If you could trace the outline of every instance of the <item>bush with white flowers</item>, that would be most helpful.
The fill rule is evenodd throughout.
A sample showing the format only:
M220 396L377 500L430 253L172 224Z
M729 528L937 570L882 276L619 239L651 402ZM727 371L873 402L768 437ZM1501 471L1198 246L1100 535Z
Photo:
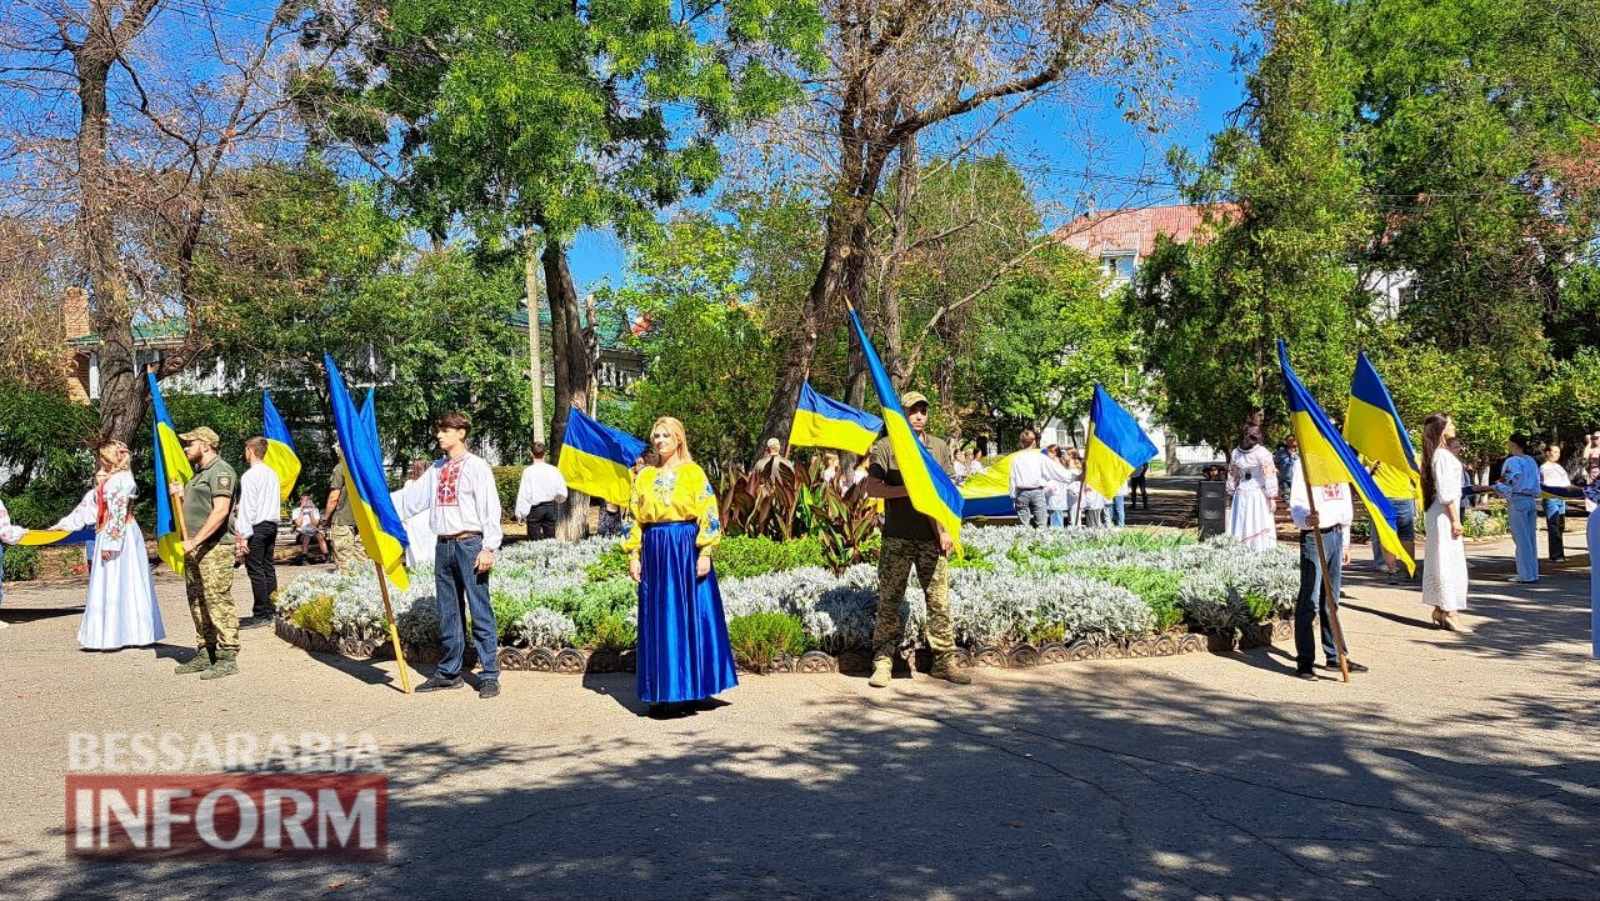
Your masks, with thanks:
M1025 642L1068 641L1122 642L1153 634L1162 608L1173 622L1173 604L1190 627L1219 632L1292 610L1299 583L1297 554L1283 547L1256 553L1225 537L1198 543L1180 531L1137 529L1040 529L1004 527L964 529L965 556L949 569L951 618L958 643L966 647L1008 647ZM506 547L490 577L490 589L501 619L502 640L509 644L554 649L588 641L604 623L636 623L631 583L613 574L601 581L588 581L612 569L616 540L591 539L581 542L523 542ZM779 612L797 617L814 645L828 652L870 648L878 603L878 577L874 566L858 565L837 574L814 566L721 580L724 614L730 619L758 612ZM339 635L382 640L387 628L374 571L354 568L343 572L306 574L280 590L276 602L281 616L317 599L332 599L334 629ZM399 631L406 644L437 647L440 632L431 569L412 571L408 589L392 593ZM924 597L914 575L900 603L907 636L921 636L926 620Z

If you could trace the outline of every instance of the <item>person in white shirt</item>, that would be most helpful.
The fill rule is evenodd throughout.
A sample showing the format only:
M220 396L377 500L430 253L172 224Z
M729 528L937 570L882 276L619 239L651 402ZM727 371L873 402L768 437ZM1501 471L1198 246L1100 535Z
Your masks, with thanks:
M1508 456L1503 465L1500 480L1494 484L1494 490L1507 498L1509 510L1509 525L1514 540L1517 576L1510 581L1521 583L1536 583L1539 579L1536 540L1537 503L1540 493L1539 470L1537 464L1526 453L1528 439L1520 433L1514 433L1509 439L1507 445Z
M310 545L314 538L317 542L324 561L329 555L327 542L320 529L322 518L321 512L316 506L310 494L303 494L300 499L300 503L291 516L291 524L296 534L300 552L301 564L306 563L309 557Z
M1566 500L1554 497L1544 499L1547 531L1548 556L1551 562L1564 561L1564 540ZM1538 468L1542 487L1571 488L1570 478L1565 468L1560 464L1561 446L1553 443L1545 449L1545 462Z
M463 685L462 669L466 637L460 608L463 594L471 617L472 638L482 670L478 686L479 697L486 700L500 694L497 655L497 627L488 587L489 575L502 542L501 509L493 473L487 462L466 448L471 422L463 412L446 413L436 424L436 439L444 455L404 492L397 510L402 520L428 511L431 531L435 534L435 587L443 653L434 673L416 691L426 692L459 688Z
M1047 449L1045 471L1049 525L1053 528L1064 528L1077 495L1075 484L1078 474L1071 471L1065 464L1066 455L1058 445L1052 445Z
M514 509L515 518L527 524L528 536L532 540L554 539L560 504L568 497L568 488L560 471L546 461L547 447L541 442L535 442L532 448L533 463L523 470Z
M4 602L4 553L6 545L14 544L20 541L24 530L20 527L12 525L7 509L2 501L0 501L0 603ZM9 625L0 619L0 630L5 628Z
M265 437L256 436L247 440L243 446L247 469L239 479L239 495L234 522L236 559L242 559L251 585L253 600L252 615L240 622L241 627L261 626L270 621L274 614L272 596L278 588L273 557L277 536L280 507L280 480L276 472L263 462L268 446Z
M1044 472L1046 456L1037 449L1037 435L1031 428L1022 430L1020 437L1021 448L1012 458L1009 476L1010 493L1018 520L1021 525L1036 528L1044 528L1048 519L1048 502Z
M1350 528L1353 517L1352 488L1345 482L1314 486L1316 511L1312 512L1305 478L1295 478L1291 484L1290 499L1291 516L1300 533L1300 585L1295 614L1296 675L1309 681L1317 678L1313 668L1316 649L1313 623L1320 618L1322 644L1328 669L1338 670L1341 653L1332 628L1329 606L1336 606L1341 584L1342 567L1349 559ZM1319 531L1328 566L1328 585L1324 585L1321 561L1316 540ZM1365 672L1368 668L1345 658L1351 672Z
M434 565L436 538L431 528L429 511L424 511L403 519L403 524L407 535L406 566L410 569ZM401 508L403 494L425 475L431 463L423 458L412 461L406 480L401 489L390 495L397 512Z

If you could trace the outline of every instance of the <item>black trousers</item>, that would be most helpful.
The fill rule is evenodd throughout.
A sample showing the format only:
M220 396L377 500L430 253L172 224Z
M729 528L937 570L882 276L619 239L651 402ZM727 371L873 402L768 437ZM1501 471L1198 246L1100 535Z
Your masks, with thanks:
M1549 559L1553 561L1564 560L1564 543L1565 513L1546 514Z
M263 522L252 525L252 533L247 542L247 552L245 567L252 588L254 616L272 616L274 612L271 596L278 589L273 557L273 550L276 542L278 527L277 522Z
M526 519L528 536L532 540L551 539L555 538L557 518L559 506L555 501L549 501L532 506Z

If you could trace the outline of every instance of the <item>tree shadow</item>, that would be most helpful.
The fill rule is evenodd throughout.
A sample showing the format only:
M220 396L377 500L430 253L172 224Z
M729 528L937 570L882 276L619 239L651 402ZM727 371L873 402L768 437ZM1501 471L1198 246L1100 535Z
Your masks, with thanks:
M10 605L0 605L0 620L9 624L21 624L59 617L83 615L85 608L82 604L76 606L56 607L17 607Z
M448 741L420 741L383 750L391 779L389 860L376 865L279 858L268 865L223 859L150 863L71 860L33 851L6 860L7 887L18 894L119 898L160 887L162 894L246 893L269 897L356 891L361 894L691 898L798 897L1416 897L1590 896L1600 873L1594 830L1600 767L1588 749L1569 743L1540 748L1534 764L1510 735L1447 728L1427 734L1372 730L1385 711L1377 701L1348 700L1307 684L1303 703L1269 704L1155 673L1128 674L1103 665L1073 671L1054 683L1001 673L973 691L920 682L883 693L815 696L784 712L735 702L714 717L602 726L605 735L550 742L509 729L504 745L467 752ZM774 740L763 726L777 715L805 718L807 730Z

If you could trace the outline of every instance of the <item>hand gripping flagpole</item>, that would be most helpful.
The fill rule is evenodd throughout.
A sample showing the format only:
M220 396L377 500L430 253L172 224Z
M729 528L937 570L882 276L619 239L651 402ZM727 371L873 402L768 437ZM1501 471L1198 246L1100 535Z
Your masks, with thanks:
M1337 593L1333 589L1331 577L1328 568L1328 560L1322 538L1320 519L1312 531L1316 548L1323 587L1325 615L1329 618L1339 654L1339 665L1343 682L1349 683L1348 655L1347 649L1338 615ZM1306 462L1306 456L1303 452L1300 458L1301 476L1305 480L1308 509L1312 517L1317 517L1313 488ZM1307 446L1305 442L1300 441L1302 449Z
M1080 483L1072 519L1071 526L1076 526L1080 524L1085 491L1087 490L1087 477L1089 456L1092 451L1092 447L1094 435L1094 423L1091 406L1091 414L1086 433L1086 442L1080 474Z

